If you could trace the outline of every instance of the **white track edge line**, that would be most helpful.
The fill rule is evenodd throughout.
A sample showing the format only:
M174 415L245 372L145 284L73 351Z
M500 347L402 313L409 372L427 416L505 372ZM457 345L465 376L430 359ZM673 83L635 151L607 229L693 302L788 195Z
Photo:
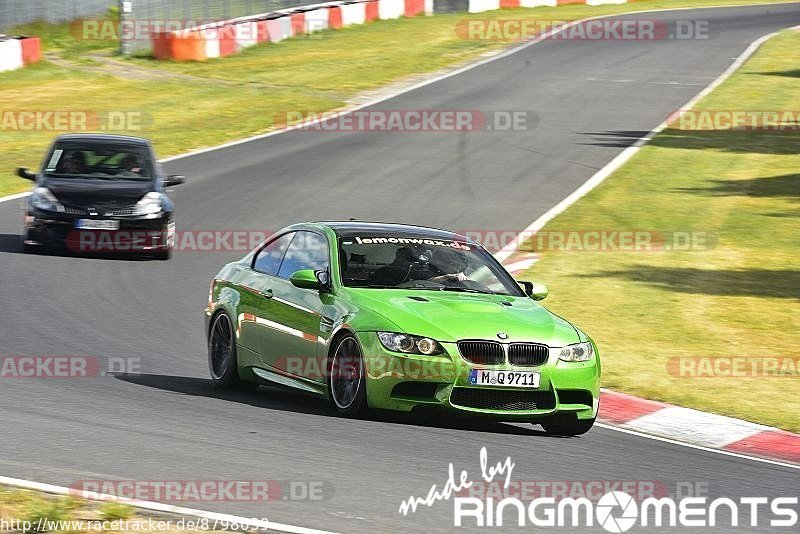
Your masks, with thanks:
M90 500L119 502L128 504L134 507L147 510L228 522L263 530L266 526L268 532L282 532L292 534L335 534L331 532L270 522L266 525L259 521L254 523L253 518L247 518L233 515L175 506L156 502L133 499L122 498L112 495L92 493ZM60 495L69 495L75 493L70 488L10 477L0 476L0 485L4 485Z
M723 449L699 445L659 436L617 426L605 423L596 422L595 426L614 431L663 442L676 445L737 458L744 459L791 469L800 470L800 465L735 452Z
M563 27L546 33L541 36L514 47L494 53L490 56L420 82L408 87L402 88L351 108L344 109L338 113L345 115L397 97L423 87L460 74L486 64L509 56L536 44L557 33L565 31L575 25L593 20L646 13L677 11L693 11L707 9L739 8L790 5L800 3L795 1L743 4L733 4L714 6L704 6L676 8L642 9L613 14L599 15L575 20ZM201 148L158 160L161 164L206 153L224 149L271 137L301 128L317 124L326 119L320 118L304 124L272 131L209 147ZM29 192L0 197L0 203L28 196Z

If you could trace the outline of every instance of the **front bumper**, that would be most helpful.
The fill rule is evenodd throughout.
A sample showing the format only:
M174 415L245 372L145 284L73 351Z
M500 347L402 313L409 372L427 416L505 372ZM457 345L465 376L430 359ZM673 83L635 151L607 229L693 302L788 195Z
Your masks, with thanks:
M79 216L61 213L37 210L29 207L25 213L23 224L23 242L27 245L45 245L65 247L74 253L146 253L170 250L174 243L175 231L171 213L164 213L156 216L130 217ZM120 228L113 230L94 230L76 229L77 219L104 220L118 221Z
M600 386L600 365L597 350L592 360L585 362L565 362L558 359L557 351L552 351L546 364L535 367L517 367L507 363L493 366L478 366L462 359L456 343L441 342L447 353L435 356L407 355L388 351L380 342L375 332L359 332L358 336L364 355L367 378L367 396L370 407L382 409L409 411L419 407L444 408L466 414L488 417L505 421L521 420L530 422L560 412L575 413L579 419L590 419L596 416L599 404ZM476 368L497 370L538 371L541 378L539 388L488 387L471 385L468 378L471 370Z

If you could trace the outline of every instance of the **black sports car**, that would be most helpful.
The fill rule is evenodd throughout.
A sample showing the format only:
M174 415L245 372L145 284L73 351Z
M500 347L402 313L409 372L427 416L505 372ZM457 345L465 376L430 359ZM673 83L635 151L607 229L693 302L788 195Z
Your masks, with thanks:
M24 168L18 170L19 176L37 182L24 207L23 247L28 250L41 245L62 245L75 253L145 253L165 260L171 256L174 239L173 203L165 192L165 188L183 183L184 176L163 176L149 141L141 138L98 134L71 134L58 137L49 150L38 174Z

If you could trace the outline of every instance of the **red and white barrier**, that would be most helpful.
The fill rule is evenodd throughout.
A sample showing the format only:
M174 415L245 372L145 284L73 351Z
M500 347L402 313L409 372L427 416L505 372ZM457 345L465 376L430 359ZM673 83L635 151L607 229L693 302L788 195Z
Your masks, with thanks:
M282 17L280 18L272 19L267 21L269 42L276 43L285 39L291 37L291 21L290 17Z
M40 38L36 37L6 36L0 36L0 71L5 71L12 70L41 61L41 43Z
M378 0L378 15L379 19L384 20L399 18L405 14L405 0Z
M355 3L347 3L340 6L342 13L342 18L343 26L347 26L355 24L364 24L366 21L366 4L362 2Z
M435 11L435 0L359 0L343 2L337 1L306 6L216 23L197 29L158 34L153 37L153 54L155 58L188 61L198 61L230 55L263 42L277 43L285 39L327 29L339 28L374 21L416 16ZM471 14L504 8L550 6L570 4L587 4L592 5L625 3L631 0L469 0L468 10ZM19 67L23 52L19 42L0 41L0 51L7 50L4 54L0 52L0 71Z
M468 9L469 13L478 13L486 11L495 10L500 9L500 0L470 0Z
M255 21L241 21L234 24L234 35L237 51L253 46L258 45L258 23Z
M306 33L311 33L327 29L329 26L330 9L327 7L323 7L308 11L305 14L306 28Z

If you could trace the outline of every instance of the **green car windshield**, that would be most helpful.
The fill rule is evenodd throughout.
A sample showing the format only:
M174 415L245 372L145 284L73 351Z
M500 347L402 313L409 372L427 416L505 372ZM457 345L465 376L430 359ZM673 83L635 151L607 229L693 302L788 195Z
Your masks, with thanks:
M520 287L489 253L474 244L461 241L444 240L422 235L366 235L345 235L339 237L341 279L343 285L349 287L436 290L523 296Z

